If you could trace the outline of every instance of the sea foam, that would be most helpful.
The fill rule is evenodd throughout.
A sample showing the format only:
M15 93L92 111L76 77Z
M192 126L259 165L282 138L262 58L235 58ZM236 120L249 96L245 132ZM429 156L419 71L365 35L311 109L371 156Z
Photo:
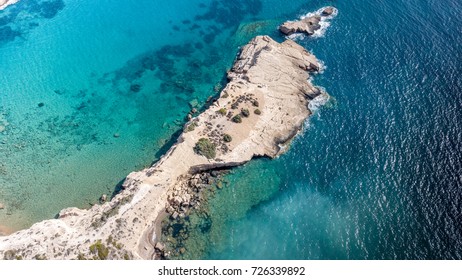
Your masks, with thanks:
M327 29L330 27L331 23L330 21L338 15L338 9L334 8L334 10L332 14L328 16L322 16L322 12L328 7L323 7L314 12L310 12L299 17L300 20L310 17L318 15L319 16L321 16L321 20L319 23L321 27L321 28L315 31L313 35L312 35L308 37L315 38L320 38L324 36ZM288 36L286 37L292 40L297 40L304 39L307 37L305 34L299 33L295 33Z

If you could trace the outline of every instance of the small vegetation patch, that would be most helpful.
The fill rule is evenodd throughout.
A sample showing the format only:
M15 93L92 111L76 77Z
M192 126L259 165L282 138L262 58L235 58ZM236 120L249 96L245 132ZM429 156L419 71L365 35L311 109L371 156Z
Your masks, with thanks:
M9 250L4 252L4 256L3 259L6 260L21 260L23 259L22 255L20 255L18 251L14 250Z
M209 159L212 159L216 157L216 145L209 140L211 139L204 138L200 138L196 144L194 148L194 150L197 154L202 155Z
M197 126L198 125L194 122L190 124L189 124L186 129L186 132L189 132L194 131Z
M223 139L224 141L229 143L230 142L232 141L232 137L228 134L224 134Z
M252 102L253 106L258 107L259 107L259 102L256 100L255 100Z
M248 109L243 109L242 108L241 113L244 117L249 117L250 113Z
M225 116L227 112L226 108L222 108L217 111L217 112L222 115Z
M34 259L37 260L47 260L47 257L44 255L40 255L38 254L34 256Z
M233 122L238 123L242 123L242 119L240 115L235 115L232 119Z
M256 115L261 115L261 111L259 109L255 109L254 112Z
M108 248L103 244L102 244L101 240L98 240L98 241L90 246L90 252L97 256L97 259L102 260L106 260L108 256L109 252Z

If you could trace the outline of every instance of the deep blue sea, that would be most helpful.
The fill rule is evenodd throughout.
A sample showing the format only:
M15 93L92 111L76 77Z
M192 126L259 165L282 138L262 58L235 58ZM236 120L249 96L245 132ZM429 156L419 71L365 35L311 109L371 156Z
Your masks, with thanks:
M0 12L0 199L6 206L0 213L0 232L21 229L43 219L52 218L62 208L73 206L86 207L104 193L111 194L122 179L131 171L143 168L160 157L176 139L191 106L201 106L209 96L215 94L240 46L256 35L267 34L280 41L285 40L275 29L282 21L294 19L328 5L337 7L339 12L322 35L315 38L297 38L298 42L316 55L325 64L325 70L314 77L314 83L325 88L333 98L307 121L304 130L293 142L288 152L275 160L258 159L234 170L225 177L226 185L208 201L208 216L195 219L196 224L207 223L207 231L200 226L192 230L186 246L186 257L208 259L462 259L462 49L462 2L455 0L337 1L305 0L254 0L248 1L183 0L171 1L149 0L127 1L103 0L22 0Z

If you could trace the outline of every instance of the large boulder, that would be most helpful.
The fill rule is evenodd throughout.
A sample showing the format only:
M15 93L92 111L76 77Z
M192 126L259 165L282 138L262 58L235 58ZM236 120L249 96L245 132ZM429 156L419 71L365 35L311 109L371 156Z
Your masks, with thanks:
M317 15L312 16L304 18L298 21L288 21L279 26L279 30L284 34L286 35L290 35L296 33L304 33L308 35L313 35L315 31L321 28L320 24L318 23L321 21L321 17Z
M334 8L330 6L330 7L325 8L322 12L321 15L324 16L329 16L333 14L334 10Z
M334 7L329 6L317 12L313 15L305 17L297 21L288 21L279 26L279 30L286 35L291 35L295 33L303 33L309 36L313 35L315 32L321 28L320 21L325 17L332 15L336 10Z

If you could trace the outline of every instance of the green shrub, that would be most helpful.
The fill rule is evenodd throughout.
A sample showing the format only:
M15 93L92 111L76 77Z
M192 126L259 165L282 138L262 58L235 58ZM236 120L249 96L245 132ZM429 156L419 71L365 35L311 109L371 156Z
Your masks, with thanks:
M255 100L252 102L253 106L258 107L259 107L259 102L256 100Z
M47 260L47 257L44 255L40 255L38 254L34 256L34 259L37 260Z
M224 134L223 139L224 141L229 143L230 142L232 141L232 137L228 134Z
M192 122L194 123L191 123L191 124L187 126L186 131L187 132L189 132L194 131L197 126L196 123Z
M103 244L102 245L101 240L98 240L98 241L90 246L90 252L97 255L100 260L104 260L107 259L109 252L108 248Z
M240 115L235 115L232 119L233 122L237 123L241 123L242 121L242 119Z
M256 115L261 115L261 111L259 109L255 109L254 112Z
M224 115L222 116L226 115L227 111L226 108L222 108L217 111L217 112L222 115Z
M4 260L12 260L14 259L16 255L16 251L14 250L8 250L4 252Z
M212 159L216 157L216 145L206 138L200 138L196 144L194 148L194 150L197 154L202 155L209 159Z
M249 117L250 113L248 109L243 109L242 108L241 113L244 117Z

